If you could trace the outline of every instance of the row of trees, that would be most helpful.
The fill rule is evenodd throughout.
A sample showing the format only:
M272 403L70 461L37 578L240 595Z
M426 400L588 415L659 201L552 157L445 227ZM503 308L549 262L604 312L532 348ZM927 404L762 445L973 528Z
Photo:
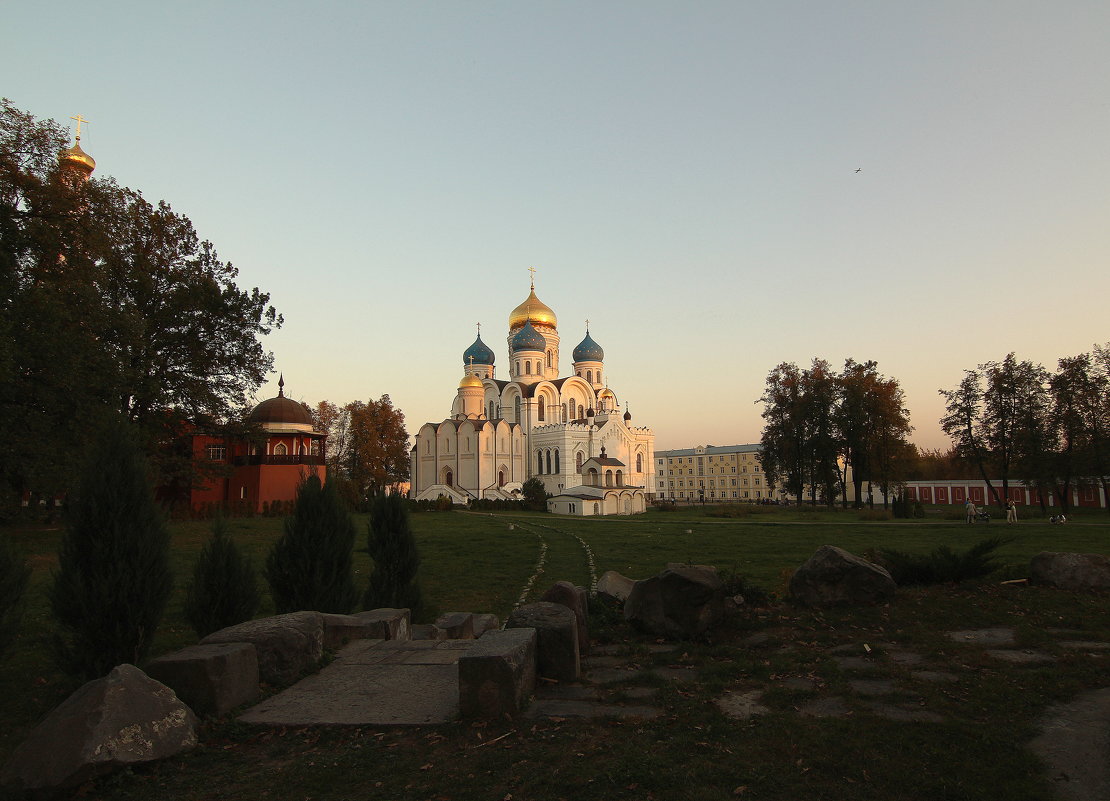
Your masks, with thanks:
M990 361L968 371L955 389L939 391L946 401L946 414L941 420L942 429L952 438L956 453L979 472L996 504L1003 506L1012 483L1019 482L1038 491L1042 504L1052 495L1066 512L1074 489L1097 484L1106 493L1110 462L1110 342L1087 353L1059 359L1055 372L1009 353L1001 362ZM1001 492L994 485L993 478L1001 482Z
M855 493L855 506L863 505L862 483L873 482L887 496L900 479L900 466L914 449L907 439L912 428L898 381L880 374L874 361L860 363L848 358L841 372L836 372L826 360L816 359L804 370L793 363L780 363L767 377L765 391L759 402L764 404L761 463L770 484L780 484L801 503L806 494L813 505L820 501L831 505L838 496L847 498L847 478L850 467Z
M160 482L192 469L189 458L175 458L161 445L179 434L188 420L210 425L239 418L272 366L272 355L263 349L259 339L283 323L265 292L238 289L236 268L219 258L213 244L200 239L188 218L108 179L78 180L59 168L59 153L67 143L67 131L50 120L39 120L0 100L0 438L5 442L5 457L0 463L0 504L10 506L27 490L48 497L73 489L90 434L121 415L136 432L147 455L157 458Z

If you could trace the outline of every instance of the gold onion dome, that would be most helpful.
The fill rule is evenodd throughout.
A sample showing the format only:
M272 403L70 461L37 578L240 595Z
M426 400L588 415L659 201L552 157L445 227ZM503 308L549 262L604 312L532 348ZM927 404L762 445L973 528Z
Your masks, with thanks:
M95 160L80 147L78 139L73 146L62 151L60 155L60 163L64 166L72 166L91 174L96 165Z
M459 389L470 388L481 388L484 386L482 380L472 373L467 373L462 379L459 384Z
M513 310L509 318L509 330L513 331L524 326L529 320L534 325L540 325L552 328L557 328L557 319L555 313L545 304L537 298L533 286L527 299Z

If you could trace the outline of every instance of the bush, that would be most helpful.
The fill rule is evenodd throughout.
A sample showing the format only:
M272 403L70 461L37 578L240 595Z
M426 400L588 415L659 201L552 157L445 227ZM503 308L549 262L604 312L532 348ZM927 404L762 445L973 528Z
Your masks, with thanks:
M999 566L995 561L995 551L1012 539L990 538L980 542L963 552L957 552L944 545L927 554L911 554L893 550L879 550L875 555L875 561L885 567L899 586L956 583L989 575Z
M524 507L530 511L547 512L547 501L550 496L546 491L543 483L539 478L533 477L523 483L521 489L521 493L524 503Z
M0 658L5 654L18 635L23 616L25 591L28 585L31 569L22 555L6 536L0 536Z
M265 572L277 613L311 610L329 613L351 613L359 597L354 583L352 558L355 530L351 516L331 481L322 484L318 476L310 475L299 485L292 515L285 520L283 535L274 545L267 557Z
M368 550L374 565L364 597L364 608L369 609L385 607L410 609L413 620L419 617L423 606L420 588L417 579L419 556L409 522L406 501L400 494L377 495L372 502L368 527Z
M227 532L225 520L221 515L214 520L212 538L205 544L194 566L193 579L186 589L184 605L186 618L198 636L202 638L215 631L252 619L259 605L260 597L254 568L249 559L243 556Z
M725 597L743 596L745 606L752 607L765 607L770 606L773 600L772 594L762 587L751 583L744 577L734 570L721 570L720 577L724 586L724 593Z
M89 460L59 552L59 566L49 593L50 605L60 629L53 642L59 666L70 674L88 679L102 676L121 663L140 664L147 655L173 586L169 566L169 535L155 502L142 456L122 422L107 426Z

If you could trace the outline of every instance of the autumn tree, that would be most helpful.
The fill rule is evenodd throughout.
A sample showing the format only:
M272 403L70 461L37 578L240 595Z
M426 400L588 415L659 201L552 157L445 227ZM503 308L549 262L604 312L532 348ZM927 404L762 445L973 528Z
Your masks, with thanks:
M758 401L764 404L762 414L765 424L761 438L761 465L770 485L781 484L801 505L806 479L804 464L806 429L803 411L801 370L794 363L780 363L767 377L764 393Z
M329 434L329 453L328 466L330 474L341 476L352 484L356 500L360 503L408 480L409 474L409 444L403 413L392 405L389 395L383 395L378 401L355 401L340 407L328 402L318 404L315 411L317 423Z

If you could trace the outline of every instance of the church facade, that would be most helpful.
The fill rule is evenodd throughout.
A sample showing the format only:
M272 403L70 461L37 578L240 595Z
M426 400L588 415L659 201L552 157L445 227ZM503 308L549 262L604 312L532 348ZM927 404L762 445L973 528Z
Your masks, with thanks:
M480 498L518 498L523 482L533 477L540 479L551 496L548 508L557 513L583 515L642 513L654 491L654 433L650 428L633 426L627 406L622 414L618 397L605 381L604 351L590 336L588 324L584 338L573 350L570 374L560 375L560 340L555 313L536 297L534 281L528 297L510 314L507 340L509 360L507 380L496 378L494 351L478 337L463 353L463 373L447 419L421 426L411 452L411 495L417 499L435 499L442 495L461 505Z

